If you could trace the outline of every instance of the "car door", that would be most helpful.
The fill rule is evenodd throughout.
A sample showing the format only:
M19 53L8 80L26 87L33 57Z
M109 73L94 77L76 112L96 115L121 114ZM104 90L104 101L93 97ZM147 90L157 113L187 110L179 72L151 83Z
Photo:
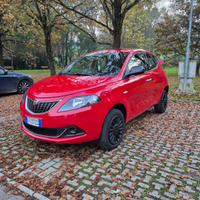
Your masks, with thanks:
M143 52L137 52L131 57L126 68L126 73L130 72L130 71L132 67L141 66L144 68L144 73L137 75L131 76L127 78L126 79L124 83L125 83L127 90L127 98L128 114L129 120L140 114L149 108L153 98L151 91L152 84L151 80L151 76L148 73L147 64L145 58L145 56Z
M4 93L15 92L16 90L16 79L17 79L16 75L10 74L6 74L3 68L0 68L0 93Z
M5 74L4 69L0 67L0 94L3 93L5 93L6 89L6 86L4 82L5 79L4 78Z
M158 77L159 73L157 69L156 69L158 65L158 61L157 60L152 54L146 53L145 52L147 63L148 69L148 73L151 78L152 87L151 88L151 92L153 96L152 103L154 103L157 99L158 94L159 94L163 84L162 83L163 80L159 79Z

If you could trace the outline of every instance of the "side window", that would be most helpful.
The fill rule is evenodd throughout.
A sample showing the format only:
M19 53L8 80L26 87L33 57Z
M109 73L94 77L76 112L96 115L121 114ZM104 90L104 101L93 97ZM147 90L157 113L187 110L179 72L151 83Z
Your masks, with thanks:
M4 71L1 67L0 70L0 74L4 74Z
M128 64L128 68L127 71L130 72L132 67L140 66L144 67L144 68L146 72L146 65L144 57L144 54L142 53L137 53L133 55L130 59Z
M150 54L146 54L148 65L149 70L151 70L155 68L156 68L157 64L156 58L155 58L151 55Z

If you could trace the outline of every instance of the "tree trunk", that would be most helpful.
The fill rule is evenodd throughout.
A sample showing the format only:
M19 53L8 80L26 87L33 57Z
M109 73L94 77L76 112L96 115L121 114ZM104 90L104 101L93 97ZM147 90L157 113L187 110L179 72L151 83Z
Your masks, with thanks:
M1 36L0 38L0 66L4 67L4 63L3 54L3 47L1 39Z
M121 30L114 30L113 41L113 45L112 45L114 49L119 49L121 46Z
M65 62L65 67L68 63L68 32L66 35L66 42L65 46L66 44L66 49Z
M197 62L196 72L196 76L199 76L200 63L200 62Z
M11 63L12 73L14 69L13 64L13 54L11 54Z
M121 10L122 6L121 0L115 0L114 5L114 9L115 9L114 13L113 28L114 26L113 35L113 45L112 45L114 49L116 49L120 48L121 44L122 27L123 18L121 14Z
M52 76L56 74L55 70L54 61L52 53L51 42L51 32L50 32L46 30L46 32L44 29L45 33L45 38L46 50L48 61L51 74L51 76Z

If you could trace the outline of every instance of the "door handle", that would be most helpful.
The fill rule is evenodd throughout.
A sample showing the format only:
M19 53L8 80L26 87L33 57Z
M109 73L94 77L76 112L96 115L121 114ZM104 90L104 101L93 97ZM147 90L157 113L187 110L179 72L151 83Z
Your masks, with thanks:
M152 78L148 79L145 81L148 82L152 81Z

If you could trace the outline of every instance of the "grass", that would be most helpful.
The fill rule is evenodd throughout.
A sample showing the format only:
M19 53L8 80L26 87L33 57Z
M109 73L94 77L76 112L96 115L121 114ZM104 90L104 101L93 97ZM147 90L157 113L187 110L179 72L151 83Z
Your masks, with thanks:
M193 78L193 82L194 90L197 92L193 94L179 93L178 95L176 92L179 87L180 81L180 77L179 79L177 75L168 75L169 89L169 93L168 95L169 99L179 100L196 101L200 101L200 76L199 76L194 79Z
M175 68L164 68L164 70L167 74L168 75L178 75L178 67L173 67Z
M197 92L194 94L188 94L180 93L182 94L177 94L176 91L179 87L180 82L180 78L178 78L178 68L176 67L172 68L165 68L164 71L166 71L168 77L169 87L169 92L168 97L169 99L178 100L196 101L200 101L200 76L198 76L194 79L193 80L194 90ZM50 76L50 70L48 69L44 69L46 70L16 70L13 72L20 72L30 74L34 80L34 82L36 82L40 80ZM57 73L62 69L56 69L56 73Z
M24 73L29 74L50 74L50 69L42 69L40 70L14 70L14 72ZM61 67L60 69L56 69L56 73L59 73L57 72L61 71Z

